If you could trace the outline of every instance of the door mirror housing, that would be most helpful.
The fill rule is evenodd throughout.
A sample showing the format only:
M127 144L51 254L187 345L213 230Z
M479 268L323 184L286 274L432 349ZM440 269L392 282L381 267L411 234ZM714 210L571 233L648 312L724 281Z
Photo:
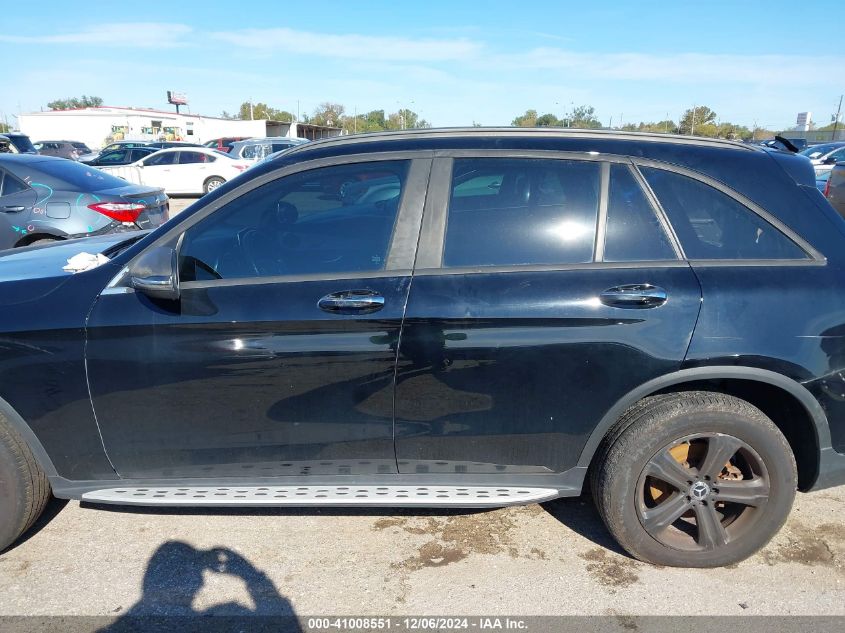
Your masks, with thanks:
M178 265L177 253L175 249L168 247L155 247L142 254L138 260L131 266L129 273L131 285L135 290L144 294L151 298L177 300L180 295Z

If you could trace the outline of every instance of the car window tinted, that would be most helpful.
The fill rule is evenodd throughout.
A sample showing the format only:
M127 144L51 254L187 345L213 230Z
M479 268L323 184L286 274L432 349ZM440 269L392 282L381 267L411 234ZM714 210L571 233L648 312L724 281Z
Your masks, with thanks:
M677 259L668 237L646 196L627 165L613 164L610 168L609 194L605 243L604 260L612 262L650 261Z
M179 152L179 164L191 164L212 162L214 159L210 156L201 152L189 152L185 151L183 152Z
M27 186L23 183L9 174L0 173L0 196L10 195L27 189Z
M223 278L244 278L283 275L334 274L383 270L408 168L408 160L352 164L315 169L274 180L251 191L232 201L186 231L180 252L180 275L183 281Z
M698 180L662 169L642 168L643 173L659 200L680 240L686 256L691 259L807 259L805 252L777 229L748 208L724 193Z
M144 165L149 167L156 166L171 165L175 163L177 152L165 152L163 153L155 154L144 161Z
M253 144L244 146L241 154L243 158L249 160L262 158L267 152L268 147L260 144Z
M130 150L124 149L109 152L101 155L97 162L101 164L118 163L124 163L129 162Z
M599 194L600 163L581 161L533 159L471 158L455 159L443 257L446 267L581 263L592 261Z

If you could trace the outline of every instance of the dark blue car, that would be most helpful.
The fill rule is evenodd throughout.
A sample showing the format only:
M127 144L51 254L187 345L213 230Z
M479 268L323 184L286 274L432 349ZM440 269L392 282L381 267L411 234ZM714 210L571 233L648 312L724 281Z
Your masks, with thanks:
M845 483L845 224L817 190L809 160L784 151L726 141L629 133L506 129L420 131L356 136L309 143L255 166L149 234L105 236L0 255L0 373L0 548L10 544L35 521L49 496L125 505L494 507L579 495L589 486L609 531L632 556L658 564L700 567L726 565L745 558L767 543L787 519L795 493ZM82 250L108 259L81 273L64 272L65 261Z

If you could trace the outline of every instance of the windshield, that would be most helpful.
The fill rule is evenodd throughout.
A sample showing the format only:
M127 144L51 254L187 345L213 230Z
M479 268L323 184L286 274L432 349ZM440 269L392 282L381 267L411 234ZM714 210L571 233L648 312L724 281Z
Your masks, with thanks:
M27 135L7 134L6 136L20 153L36 153L38 152Z
M127 181L117 178L95 168L76 162L64 160L46 160L39 162L37 167L39 171L57 180L65 182L85 191L99 191L121 187L129 185Z
M828 143L830 144L815 145L807 148L799 153L811 159L817 159L843 145Z

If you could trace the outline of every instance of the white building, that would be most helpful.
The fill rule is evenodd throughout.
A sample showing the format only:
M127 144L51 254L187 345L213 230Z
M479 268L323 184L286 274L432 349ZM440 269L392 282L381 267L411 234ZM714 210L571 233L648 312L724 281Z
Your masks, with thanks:
M27 113L18 116L20 131L28 135L32 141L49 140L72 140L84 142L92 148L97 148L114 140L178 140L200 143L222 137L253 137L282 136L314 138L340 135L340 129L265 120L235 120L141 108L100 106L80 109Z

